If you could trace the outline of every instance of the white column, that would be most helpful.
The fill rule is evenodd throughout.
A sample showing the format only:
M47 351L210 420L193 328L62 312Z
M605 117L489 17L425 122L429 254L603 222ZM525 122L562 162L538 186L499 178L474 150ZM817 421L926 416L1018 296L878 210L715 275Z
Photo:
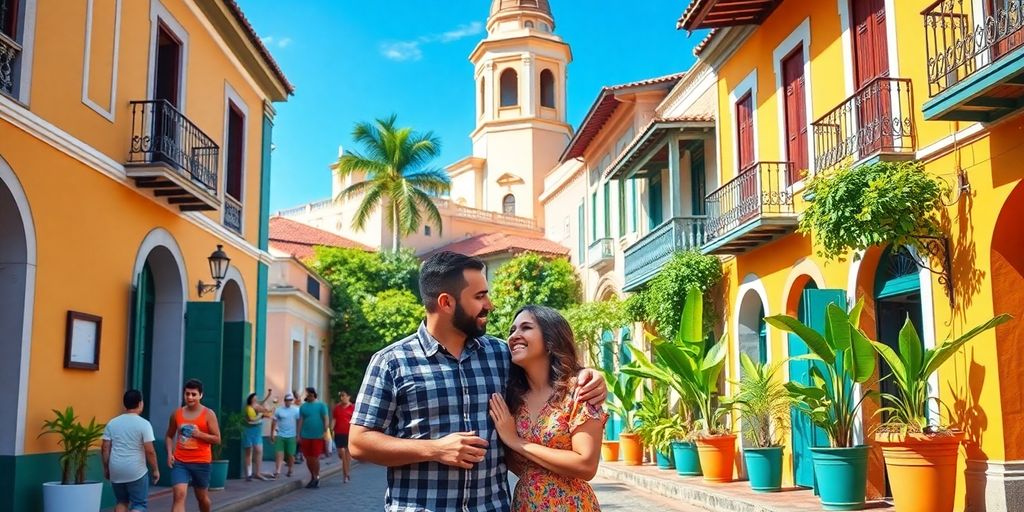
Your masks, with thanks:
M534 92L535 82L532 61L532 57L528 55L524 55L522 59L522 74L520 78L520 84L525 84L525 87L520 87L522 92L521 103L521 111L523 116L531 117L535 115Z
M562 65L563 73L563 80L560 86L559 97L560 95L559 116L559 120L566 123L567 115L567 99L568 77L568 70L567 66L564 62Z
M678 136L672 135L668 142L669 153L668 157L669 161L668 178L668 192L670 200L670 217L673 218L682 216L682 207L680 181L680 172L681 162Z

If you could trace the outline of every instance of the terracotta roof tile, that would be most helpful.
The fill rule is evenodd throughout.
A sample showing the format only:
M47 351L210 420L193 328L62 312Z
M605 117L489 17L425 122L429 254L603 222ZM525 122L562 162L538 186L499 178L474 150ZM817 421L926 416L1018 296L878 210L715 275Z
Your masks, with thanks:
M289 95L294 93L294 87L289 81L251 24L248 20L235 0L225 0L225 3L237 20L247 31L250 42L257 48L263 58L278 78L283 84Z
M710 31L693 49L693 56L699 56L705 50L708 45L717 34L719 30L716 28Z
M501 253L519 254L525 252L532 252L554 256L567 256L570 251L567 247L545 238L516 235L501 233L491 233L475 236L448 244L424 254L421 256L426 257L441 251L451 251L476 257L483 257Z
M326 231L283 217L272 217L269 222L269 243L273 248L290 254L301 260L306 260L315 256L314 248L318 246L352 248L368 251L374 251L371 247Z

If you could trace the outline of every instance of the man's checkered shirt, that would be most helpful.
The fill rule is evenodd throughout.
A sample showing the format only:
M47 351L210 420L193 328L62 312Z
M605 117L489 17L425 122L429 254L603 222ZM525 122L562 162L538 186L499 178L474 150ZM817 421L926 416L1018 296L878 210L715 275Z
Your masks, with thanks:
M387 469L388 488L385 497L385 511L481 511L508 511L511 506L503 448L488 413L488 398L494 393L504 394L510 366L510 355L506 343L487 335L469 340L457 360L427 332L423 323L417 333L393 344L375 354L371 360L356 402L352 423L402 439L439 439L451 433L474 431L489 444L483 461L466 470L434 462L426 462Z

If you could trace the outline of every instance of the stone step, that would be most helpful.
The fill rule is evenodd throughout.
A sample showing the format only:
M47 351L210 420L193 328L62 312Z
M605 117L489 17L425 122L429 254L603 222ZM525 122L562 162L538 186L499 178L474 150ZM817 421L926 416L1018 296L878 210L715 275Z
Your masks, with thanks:
M698 477L679 476L674 470L662 470L651 464L639 466L627 466L620 462L602 462L599 467L598 476L608 479L622 482L645 491L704 508L714 512L816 512L824 510L818 498L811 490L804 488L787 488L775 493L755 493L746 481L737 481L729 483L709 483ZM884 501L869 501L864 510L885 511L894 511L895 507Z

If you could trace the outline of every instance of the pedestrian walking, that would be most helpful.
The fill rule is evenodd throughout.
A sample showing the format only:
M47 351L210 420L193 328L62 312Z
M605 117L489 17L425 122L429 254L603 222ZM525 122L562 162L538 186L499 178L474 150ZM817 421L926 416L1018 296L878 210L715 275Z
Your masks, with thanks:
M343 474L343 483L348 483L351 479L350 474L351 456L348 449L348 440L351 420L354 410L354 405L351 401L350 395L344 390L338 394L338 402L334 407L332 411L332 430L334 433L334 442L339 458L342 462Z
M273 478L277 479L281 472L283 464L287 462L287 477L292 477L297 445L297 426L299 414L299 408L294 405L295 398L293 393L288 393L284 399L284 407L277 408L272 416L271 435L271 440L275 448L275 470Z
M154 484L159 480L160 476L154 445L155 438L151 423L140 416L144 408L142 393L134 388L125 392L123 399L124 412L107 423L103 432L101 451L105 478L111 482L116 501L115 512L146 512L148 503L148 490L150 482Z
M246 424L242 438L242 443L244 450L244 459L246 481L251 481L255 478L264 481L268 479L259 471L263 455L263 422L265 417L270 416L265 404L272 394L272 390L268 388L266 396L258 402L256 393L252 393L246 398L245 416Z
M168 466L171 470L171 478L173 489L173 503L171 512L185 512L185 502L188 486L193 488L200 512L211 512L211 503L208 490L210 478L212 458L211 446L222 442L216 414L201 404L203 393L203 383L197 379L190 379L185 383L183 390L184 406L177 409L170 419L165 438Z
M320 458L323 453L325 439L327 435L327 428L329 424L329 412L326 405L318 399L316 390L312 387L306 387L305 402L300 408L300 414L298 422L299 436L299 443L312 479L305 488L318 488L320 477Z

